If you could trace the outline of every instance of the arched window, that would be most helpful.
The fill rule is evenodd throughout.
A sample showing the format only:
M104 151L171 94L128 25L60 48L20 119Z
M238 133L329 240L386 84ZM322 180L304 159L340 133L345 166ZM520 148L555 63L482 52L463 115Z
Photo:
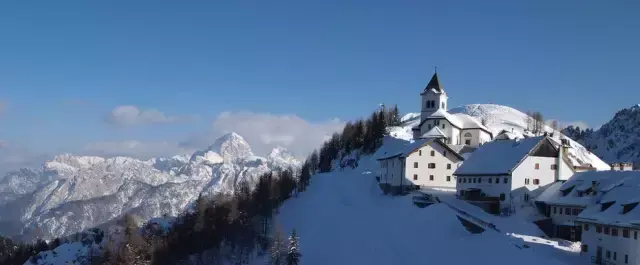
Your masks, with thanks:
M469 133L465 133L464 136L465 137L471 137L473 136Z

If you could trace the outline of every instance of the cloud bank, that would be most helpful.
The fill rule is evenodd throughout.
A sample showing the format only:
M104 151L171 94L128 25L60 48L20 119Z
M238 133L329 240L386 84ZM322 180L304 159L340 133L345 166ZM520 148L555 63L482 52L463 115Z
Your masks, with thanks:
M198 118L194 116L172 116L155 109L150 109L142 110L135 106L127 105L115 107L108 115L105 120L109 124L117 126L126 126L150 124L174 123L191 121Z

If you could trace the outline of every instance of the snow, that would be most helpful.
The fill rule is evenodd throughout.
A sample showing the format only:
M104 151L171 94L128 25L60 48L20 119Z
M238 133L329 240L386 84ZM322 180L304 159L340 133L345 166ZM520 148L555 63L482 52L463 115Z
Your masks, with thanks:
M597 204L592 204L580 213L577 219L587 219L590 221L596 221L603 224L610 224L620 226L635 226L640 225L640 208L636 207L627 213L623 213L623 205L640 202L640 171L610 171L610 176L617 176L603 187L603 194ZM614 202L611 206L603 211L601 203Z
M456 116L451 114L444 109L439 109L433 113L429 116L428 115L427 119L434 119L443 118L447 119L450 123L457 127L461 128L465 128L464 126L464 122L461 120Z
M479 128L485 130L489 132L493 132L490 129L485 126L476 118L464 113L456 113L451 115L455 117L455 118L462 122L463 126L462 128L468 129L473 128Z
M84 257L87 257L89 252L91 248L96 249L100 249L96 244L88 245L84 245L80 242L74 242L72 243L68 243L62 244L53 250L45 251L41 252L36 256L38 261L34 263L29 260L23 264L26 265L32 265L34 264L41 265L74 264L82 264L80 261L84 260Z
M455 175L476 174L506 174L516 167L540 141L544 140L545 137L541 136L539 137L534 137L517 140L505 140L489 142L483 145L476 150L471 157L467 160L456 170Z
M600 196L606 193L618 186L625 185L633 185L640 184L640 171L588 171L576 173L564 183L554 189L550 189L544 192L536 200L556 205L562 205L587 206L595 204L598 200L605 199ZM580 197L579 192L583 193L593 186L594 180L596 184L594 189L596 196L592 195L584 194ZM572 189L567 195L563 195L561 191Z
M359 168L315 175L308 190L289 200L282 206L276 219L283 231L290 231L295 228L300 238L300 245L302 256L302 263L310 265L317 264L408 264L520 264L566 264L558 260L575 254L554 248L544 249L533 246L529 248L522 247L524 240L509 235L487 230L481 234L472 234L465 230L456 216L456 212L444 204L435 204L421 209L412 204L410 197L394 197L382 195L371 171L378 166L373 157L363 157ZM522 225L514 225L501 224L505 227L513 227L513 231L531 231L534 224Z

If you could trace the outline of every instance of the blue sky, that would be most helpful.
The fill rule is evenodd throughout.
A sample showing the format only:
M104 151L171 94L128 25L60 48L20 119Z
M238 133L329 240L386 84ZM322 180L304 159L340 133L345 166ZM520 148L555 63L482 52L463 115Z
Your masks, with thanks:
M402 112L418 112L420 91L429 80L435 65L450 97L450 106L474 103L498 103L524 110L540 110L546 117L566 121L582 121L596 127L610 119L617 110L640 102L638 63L640 59L640 15L640 3L636 1L484 1L311 1L66 1L29 2L5 1L0 3L0 100L0 141L15 152L36 154L61 152L118 153L118 144L135 142L139 148L150 148L140 156L171 153L181 148L202 146L224 131L241 129L272 133L273 143L289 145L318 141L317 132L329 132L337 128L335 119L347 120L366 115L380 103L398 104ZM142 113L136 119L116 125L107 118L118 106L131 106ZM252 142L264 138L264 134L248 136ZM306 146L295 152L303 152L310 148ZM313 140L305 139L313 131Z

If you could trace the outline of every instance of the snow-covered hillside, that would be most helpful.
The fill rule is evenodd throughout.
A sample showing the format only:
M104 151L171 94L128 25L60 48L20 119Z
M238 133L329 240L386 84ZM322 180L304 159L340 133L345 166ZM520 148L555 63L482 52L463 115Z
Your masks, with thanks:
M506 106L494 104L471 104L455 108L448 110L452 114L461 113L469 115L480 121L485 121L486 127L493 131L494 136L503 130L514 133L516 135L524 135L527 127L527 115L519 110ZM590 164L600 170L609 170L610 166L577 142L570 140L571 146L569 152L572 159L579 164ZM419 113L410 113L404 116L408 118L401 126L390 128L390 134L394 137L406 140L412 139L412 133L411 129L420 123ZM553 138L559 143L561 134L556 132ZM550 132L554 130L548 127L545 129Z
M580 129L571 127L563 130L568 136L588 147L596 154L601 157L606 161L611 163L618 162L633 162L636 166L640 161L640 105L635 105L631 107L623 109L617 112L611 120L603 125L598 130L592 131L583 131L585 128Z
M307 191L285 202L276 218L278 226L286 233L295 228L299 236L303 264L365 264L369 265L408 264L561 264L565 261L576 258L578 252L562 250L538 238L525 235L514 236L489 230L479 234L470 234L461 224L453 210L443 204L436 204L421 209L412 204L410 197L394 197L382 195L372 172L377 171L378 165L371 157L363 157L358 168L315 175Z
M23 239L60 237L113 221L126 213L133 212L146 219L166 215L175 216L180 213L201 194L210 195L217 193L232 193L236 185L244 181L254 183L259 175L273 170L289 167L298 167L300 163L282 148L277 148L267 157L255 156L250 147L242 137L233 132L220 138L207 149L194 153L191 157L177 156L170 158L156 158L144 161L126 157L104 158L100 157L76 156L68 154L60 155L45 163L41 170L25 169L5 175L0 184L0 234L11 236L22 235Z

